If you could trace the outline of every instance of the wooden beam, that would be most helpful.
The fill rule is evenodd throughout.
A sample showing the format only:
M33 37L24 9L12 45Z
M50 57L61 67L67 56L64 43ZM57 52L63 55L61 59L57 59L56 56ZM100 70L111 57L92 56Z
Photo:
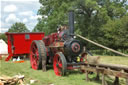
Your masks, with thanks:
M124 65L119 65L115 64L117 65L113 64L101 64L101 63L97 65L100 67L108 67L108 68L112 69L123 70L121 69L126 70L128 71L128 66Z
M114 85L119 85L119 77L115 77Z
M99 72L97 72L96 79L98 82L100 79Z
M128 77L126 80L126 85L128 85Z
M82 39L87 41L95 45L108 50L120 55L128 57L128 54L125 54L115 50L102 45L95 42L84 37L78 34L75 35Z
M86 71L86 81L89 81L90 80L88 76L88 71Z
M105 80L105 74L103 74L102 77L102 85L107 85L107 82Z
M105 70L105 74L115 76L117 77L128 78L128 73L123 73L120 71L109 70Z
M89 63L85 63L85 65L96 67L101 67L105 68L106 67L107 68L119 70L123 70L128 71L128 66L124 65L111 64L105 64L101 63L97 64Z

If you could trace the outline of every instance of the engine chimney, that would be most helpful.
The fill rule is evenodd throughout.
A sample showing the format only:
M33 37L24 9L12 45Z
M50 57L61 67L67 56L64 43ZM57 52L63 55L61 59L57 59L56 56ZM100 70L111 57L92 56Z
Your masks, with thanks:
M74 34L74 11L72 10L70 11L69 12L69 32L72 37Z

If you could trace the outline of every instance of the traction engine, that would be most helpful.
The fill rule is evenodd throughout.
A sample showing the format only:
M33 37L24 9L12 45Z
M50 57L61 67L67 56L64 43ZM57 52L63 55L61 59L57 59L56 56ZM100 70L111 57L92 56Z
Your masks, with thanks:
M82 62L86 62L86 57L87 53L85 51L84 47L80 41L75 39L74 36L74 13L75 12L71 11L69 13L69 29L67 26L63 26L58 29L58 32L50 34L51 35L46 36L41 40L34 40L31 45L30 52L30 60L32 68L36 70L41 69L44 71L46 71L47 67L48 66L46 65L53 64L54 71L57 76L61 76L65 75L67 70L69 70L78 69L79 67L73 65Z

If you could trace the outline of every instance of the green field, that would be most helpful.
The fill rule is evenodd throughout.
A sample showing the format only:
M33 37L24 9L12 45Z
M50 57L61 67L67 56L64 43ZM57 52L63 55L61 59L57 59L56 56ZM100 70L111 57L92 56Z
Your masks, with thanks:
M13 63L12 61L6 62L4 60L0 60L0 75L12 76L16 75L20 73L20 74L25 75L25 79L26 83L29 83L30 80L36 80L38 81L33 84L34 85L48 85L52 84L57 85L101 85L101 81L95 81L95 79L94 79L96 75L94 74L88 76L91 78L90 82L86 82L85 79L85 74L83 74L78 71L72 71L68 72L67 76L63 77L59 77L55 75L53 70L51 67L47 72L43 72L40 70L34 70L30 68L30 63L27 59L24 63ZM120 64L128 65L128 59L127 57L111 56L102 56L101 58L101 62L105 63L109 63ZM113 77L107 76L106 79L108 83L108 85L112 85L113 79ZM125 80L123 79L121 79L120 82L121 85L125 85Z

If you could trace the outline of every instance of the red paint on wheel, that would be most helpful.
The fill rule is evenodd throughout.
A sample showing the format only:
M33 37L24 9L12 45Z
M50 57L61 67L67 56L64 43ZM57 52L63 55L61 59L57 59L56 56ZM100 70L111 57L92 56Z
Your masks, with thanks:
M38 65L39 55L38 49L35 43L33 41L30 52L30 57L31 65L34 70L37 70L38 69Z
M62 62L59 55L57 53L54 57L53 65L55 74L58 76L61 76L62 63Z

